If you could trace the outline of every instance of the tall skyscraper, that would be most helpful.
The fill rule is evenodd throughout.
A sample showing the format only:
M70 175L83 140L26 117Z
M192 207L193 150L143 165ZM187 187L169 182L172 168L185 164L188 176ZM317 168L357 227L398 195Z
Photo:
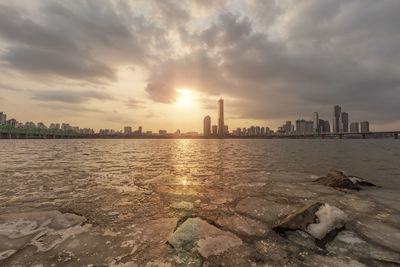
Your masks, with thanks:
M286 121L285 126L284 124L284 129L285 133L289 134L291 132L292 128L292 126L291 121Z
M367 121L363 121L361 122L360 123L360 132L363 133L368 133L370 131L369 126L369 122Z
M211 118L210 116L206 116L203 121L203 134L205 137L209 137L211 134Z
M352 122L350 125L350 132L353 133L359 133L359 123L357 122Z
M223 137L224 135L224 100L221 98L222 99L218 100L218 136Z
M341 113L340 124L340 131L343 132L348 132L348 114L347 112L343 112Z
M334 133L338 133L340 130L340 125L341 107L339 105L335 105L334 108L333 118L332 127Z
M320 128L319 123L319 116L318 112L314 112L313 115L313 132L319 132Z
M212 128L212 133L215 137L216 135L217 137L218 127L217 125L213 125Z
M331 132L331 129L329 121L324 121L323 130L323 132L327 132L327 133Z

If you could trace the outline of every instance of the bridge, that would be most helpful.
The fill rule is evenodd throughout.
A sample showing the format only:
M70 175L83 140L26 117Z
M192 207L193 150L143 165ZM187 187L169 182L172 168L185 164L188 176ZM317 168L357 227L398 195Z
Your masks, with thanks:
M392 137L397 140L400 133L400 131L381 131L379 132L355 133L350 132L330 133L332 132L324 133L305 133L301 134L283 135L276 135L273 137L292 138L296 139L299 138L323 138L321 139L328 138L336 138L341 139L345 138L350 139L356 139L377 138L383 138Z
M36 139L59 138L75 138L82 137L85 135L71 131L66 131L48 130L37 128L16 128L9 125L0 125L0 139Z

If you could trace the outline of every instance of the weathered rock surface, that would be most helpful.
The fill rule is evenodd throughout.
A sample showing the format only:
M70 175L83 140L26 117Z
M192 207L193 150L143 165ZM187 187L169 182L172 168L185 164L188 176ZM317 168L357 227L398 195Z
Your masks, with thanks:
M316 202L318 203L312 203L304 207L289 214L285 218L273 225L273 230L280 233L284 233L286 231L290 231L301 230L306 231L309 224L316 222L317 217L315 214L324 203Z
M326 246L328 251L337 255L350 256L355 255L363 259L366 255L379 261L395 263L400 265L400 254L393 252L389 250L378 247L367 242L360 237L356 233L349 231L343 231L339 233L335 239Z
M362 179L362 178L354 176L348 176L343 173L345 172L334 170L335 169L330 169L326 177L321 177L315 180L314 182L319 184L337 188L342 188L354 190L361 190L361 186L375 186L375 185Z
M279 218L279 217L289 213L296 209L296 207L286 204L276 203L276 202L254 197L248 197L239 201L236 207L236 211L243 214L259 219L269 224L271 224Z
M359 233L366 239L372 241L397 252L400 253L400 229L392 226L388 224L369 219L366 220L358 221L355 227L358 233Z
M223 231L212 225L200 218L189 218L177 228L175 232L169 237L168 241L176 250L189 252L193 253L197 252L202 256L207 258L212 255L218 255L223 253L231 248L242 245L241 239L229 232Z
M184 201L180 202L175 202L171 204L171 207L175 209L182 210L189 210L193 209L193 203Z
M347 219L347 215L339 209L326 203L325 204L318 202L316 203L310 204L288 215L282 220L278 222L273 226L273 230L279 233L284 233L288 231L302 230L307 232L317 239L323 239L327 234L336 229L340 229L344 226Z
M232 215L234 216L221 217L217 219L217 223L222 226L230 230L238 233L243 235L252 236L263 236L269 232L271 228L267 225L259 221L246 217L238 215Z

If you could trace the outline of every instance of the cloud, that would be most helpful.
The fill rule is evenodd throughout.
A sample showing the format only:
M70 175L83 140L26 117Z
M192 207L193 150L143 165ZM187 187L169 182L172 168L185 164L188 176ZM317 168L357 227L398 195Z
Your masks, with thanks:
M201 91L213 95L217 94L223 87L227 88L229 85L225 79L221 76L220 69L217 62L204 51L197 51L196 53L192 53L177 60L173 60L167 61L157 67L155 71L150 76L147 85L145 89L151 99L157 102L166 103L172 103L177 99L178 95L176 89L186 88Z
M133 65L144 66L156 58L157 50L152 48L169 47L165 41L163 30L149 22L142 16L135 16L133 11L129 5L122 1L78 1L67 3L63 1L43 1L36 13L28 10L22 10L10 4L0 6L0 36L5 45L5 49L0 55L0 60L9 68L35 76L40 75L44 78L48 76L55 76L68 79L83 80L94 82L111 82L117 80L117 68L124 65Z
M328 0L324 1L304 0L263 1L259 0L227 1L223 0L189 1L168 0L138 1L83 1L42 0L39 5L18 6L12 2L0 5L0 68L19 72L24 76L42 80L50 79L57 85L52 93L45 91L32 92L33 98L42 101L53 101L69 103L85 103L91 99L106 100L113 94L84 88L67 92L58 88L70 80L87 83L107 84L107 91L118 81L118 70L130 68L144 73L144 90L151 101L169 104L177 100L176 89L186 88L200 92L207 99L221 96L227 99L226 106L232 118L261 119L274 121L298 118L299 112L309 119L313 111L320 111L329 120L334 104L341 104L350 114L351 120L370 119L375 123L391 123L397 121L400 110L400 53L399 18L400 2L395 0ZM134 97L122 102L127 108L139 108L147 104ZM211 102L201 100L204 109L212 108ZM15 89L11 84L0 88L9 91Z
M90 108L82 106L76 105L70 105L62 104L58 103L58 104L45 103L40 106L46 108L56 111L67 111L74 114L78 113L78 114L83 112L85 113L89 112L90 113L104 113L104 111L99 109L94 108Z
M268 29L264 31L256 31L250 19L239 14L222 12L217 22L202 31L194 32L184 38L191 38L186 44L202 43L202 45L178 59L168 60L153 69L146 90L154 101L166 103L173 102L176 97L174 89L178 87L187 87L209 94L228 96L238 100L231 104L231 110L240 117L257 119L296 118L298 113L309 114L305 117L311 117L312 112L324 110L330 120L332 105L341 104L344 109L354 114L353 120L361 119L359 114L374 111L370 118L377 122L396 120L400 109L395 103L400 101L400 67L394 63L400 61L400 55L396 53L389 54L384 50L393 51L400 46L400 39L393 24L400 24L394 20L396 11L400 11L400 4L395 1L372 2L366 11L377 25L373 25L363 14L365 5L363 1L288 1L288 6L279 13L282 38L269 38ZM386 15L382 22L378 22L378 18Z
M87 102L92 99L103 100L113 100L114 98L106 93L92 90L79 91L57 90L52 90L50 91L33 91L32 94L33 94L32 99L41 101L50 102L62 102L66 103L77 104Z
M4 90L18 92L24 91L25 90L11 85L5 84L0 82L0 90Z
M136 109L143 108L145 103L145 101L132 98L130 98L125 101L124 102L126 107L130 108L131 109Z

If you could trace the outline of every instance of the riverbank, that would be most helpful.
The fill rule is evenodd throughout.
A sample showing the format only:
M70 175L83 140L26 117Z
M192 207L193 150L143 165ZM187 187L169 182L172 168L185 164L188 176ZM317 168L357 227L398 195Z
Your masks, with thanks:
M233 266L263 266L267 264L278 266L286 265L295 266L345 266L394 266L400 264L400 211L372 199L371 193L375 194L382 188L366 188L360 191L337 189L314 183L312 178L304 176L293 177L287 174L250 178L245 182L228 183L198 184L189 181L178 183L172 178L161 185L152 181L133 182L132 180L112 181L114 188L99 184L95 188L90 186L96 177L74 181L70 186L55 188L50 184L43 184L39 194L24 195L10 194L1 207L0 226L0 236L2 240L0 247L0 263L5 266L42 264L46 266L57 265L73 266L100 265L131 266L214 266L218 265ZM317 202L326 203L343 211L346 216L345 227L331 240L321 245L313 235L306 231L290 231L282 235L272 229L273 225L288 214L305 206ZM6 207L20 207L11 210Z

